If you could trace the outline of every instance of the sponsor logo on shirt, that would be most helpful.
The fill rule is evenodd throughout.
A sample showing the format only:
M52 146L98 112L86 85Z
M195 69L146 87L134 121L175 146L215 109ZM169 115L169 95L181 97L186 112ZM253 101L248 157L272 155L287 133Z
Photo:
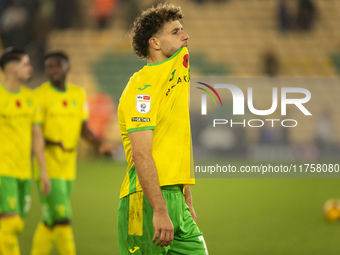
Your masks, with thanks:
M149 95L137 95L136 100L136 108L139 113L146 114L148 112L149 112L151 105L151 96Z
M135 253L139 248L140 250L140 247L136 247L136 245L133 249L129 249L130 253Z
M132 117L131 121L134 122L150 122L150 118L135 117Z
M147 84L146 86L145 84L143 88L138 88L138 90L142 91L149 87L151 87L151 85Z
M176 84L171 85L168 89L166 93L166 96L170 95L169 94L178 84L187 83L190 81L190 77L186 75L182 75L184 76L176 78L175 79L173 82Z

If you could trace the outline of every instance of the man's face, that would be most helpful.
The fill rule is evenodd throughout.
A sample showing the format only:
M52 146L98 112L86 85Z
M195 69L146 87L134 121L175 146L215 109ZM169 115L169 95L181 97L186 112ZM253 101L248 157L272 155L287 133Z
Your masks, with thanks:
M33 68L30 62L28 55L24 55L19 62L15 63L14 64L14 71L16 76L20 81L20 82L24 83L30 80L32 76L33 70Z
M69 66L68 62L64 59L60 57L49 57L45 62L45 72L51 82L56 83L58 83L64 81L69 70Z
M160 45L160 49L165 57L169 58L170 57L178 50L182 47L186 47L188 45L187 40L188 42L189 37L183 30L183 28L181 24L178 20L174 21L171 21L165 24L162 30L161 29L155 37L159 39Z

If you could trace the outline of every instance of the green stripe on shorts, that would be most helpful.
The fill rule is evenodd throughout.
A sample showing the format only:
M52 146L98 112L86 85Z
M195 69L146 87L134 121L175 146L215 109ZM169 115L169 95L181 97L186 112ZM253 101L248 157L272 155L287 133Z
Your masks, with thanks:
M162 254L204 255L208 255L205 245L202 233L197 226L192 217L184 199L183 190L181 186L174 185L162 187L162 193L167 205L169 215L174 226L174 241L167 247L156 246L152 241L154 233L153 222L153 211L148 201L142 191L134 193L120 199L118 213L118 246L120 255L137 254L153 254L157 255Z

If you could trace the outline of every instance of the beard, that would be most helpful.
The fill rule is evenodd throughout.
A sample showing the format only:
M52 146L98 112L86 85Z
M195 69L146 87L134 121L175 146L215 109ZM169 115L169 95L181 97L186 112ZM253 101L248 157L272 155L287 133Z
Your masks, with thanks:
M164 55L168 58L169 58L179 50L181 48L171 48L171 49L164 53Z

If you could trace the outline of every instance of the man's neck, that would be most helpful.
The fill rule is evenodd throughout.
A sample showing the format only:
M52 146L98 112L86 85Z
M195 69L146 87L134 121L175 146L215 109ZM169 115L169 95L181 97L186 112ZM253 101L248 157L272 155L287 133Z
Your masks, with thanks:
M155 51L153 52L147 56L147 63L152 64L161 62L166 60L169 59L160 52L162 51Z
M61 91L65 91L66 90L66 86L65 81L61 82L54 82L50 81L52 85L56 88Z
M6 88L8 90L12 92L18 92L20 91L20 87L22 84L19 80L14 78L15 77L8 76L6 77L5 78L3 84Z

